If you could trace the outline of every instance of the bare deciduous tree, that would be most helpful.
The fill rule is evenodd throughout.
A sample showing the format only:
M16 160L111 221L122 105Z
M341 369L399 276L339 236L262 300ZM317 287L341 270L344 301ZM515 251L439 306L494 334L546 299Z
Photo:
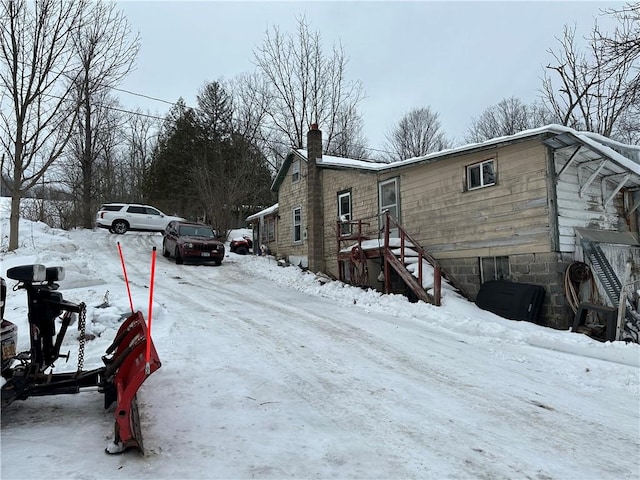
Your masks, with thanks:
M471 143L477 143L501 136L512 135L521 131L542 126L555 121L555 117L542 105L537 103L526 105L519 98L511 97L501 101L497 104L488 108L477 118L473 118L465 136L465 141Z
M361 83L357 81L348 81L346 74L347 59L341 45L335 46L329 55L324 54L319 32L312 32L308 23L303 17L298 22L296 35L282 33L277 27L267 32L264 42L253 54L259 72L267 81L269 88L269 127L277 130L292 147L303 148L307 132L311 124L317 123L323 131L324 153L334 154L338 149L357 143L360 125L357 107L363 96Z
M121 185L112 190L107 188L101 189L106 193L112 191L114 195L118 195L124 200L128 199L137 202L143 202L144 178L150 167L152 154L157 142L157 132L159 128L159 120L151 114L138 110L130 115L127 123L124 128L124 133L126 145L122 164L124 171L117 174L107 176L115 181L120 180Z
M387 141L385 149L390 151L385 160L392 162L421 156L450 147L451 143L446 137L442 129L438 113L434 112L428 107L414 109L405 114L387 136Z
M82 147L75 158L82 173L82 181L77 195L81 209L81 221L84 228L91 228L93 224L93 213L96 208L96 175L97 164L100 160L99 152L102 147L98 144L101 133L98 128L101 121L98 117L106 113L104 106L96 103L104 100L109 90L115 86L131 71L140 46L138 36L132 36L130 27L122 11L117 10L114 2L98 1L90 4L85 23L73 33L74 52L81 67L81 74L75 83L80 113L78 119L76 135L84 137L76 144Z
M71 35L81 24L86 6L86 1L62 2L55 0L42 0L34 2L8 0L0 2L0 87L2 91L0 102L0 139L5 158L2 174L7 180L12 199L11 204L9 250L15 250L18 246L19 234L20 198L39 181L46 171L62 154L69 139L77 110L70 100L70 91L78 73L77 65L73 64L70 50L72 46Z
M546 104L563 125L598 133L608 137L615 136L616 128L627 115L637 101L637 93L630 85L637 59L621 57L614 68L610 68L610 64L604 44L598 41L600 34L597 25L593 28L589 40L588 53L578 48L575 37L575 27L565 26L563 38L558 40L560 44L559 50L549 50L555 61L547 66L548 70L555 73L560 85L556 88L551 77L546 72L543 81L542 94Z
M271 108L271 97L269 93L269 83L259 72L239 75L229 83L229 89L233 96L234 113L233 126L234 130L250 142L255 145L270 158L269 165L271 170L274 175L280 166L280 160L285 157L291 144L282 142L282 134L276 128L271 128L268 121Z
M633 4L629 3L619 9L610 9L605 13L616 18L619 23L612 34L606 34L601 32L596 28L594 37L602 50L607 72L614 72L628 64L632 65L631 76L626 85L626 92L631 98L629 109L622 113L621 117L615 128L615 137L622 141L631 144L640 144L640 3Z
M640 66L637 62L640 57L640 3L634 4L630 3L619 9L610 9L606 13L615 17L619 22L619 24L611 35L602 34L596 27L596 41L599 42L603 50L604 58L610 65L613 68L620 64L625 64L630 63L634 65L635 75L629 83L637 90L640 89Z
M120 107L118 100L110 95L107 90L92 94L89 122L78 120L68 146L66 155L62 158L63 167L61 175L61 182L67 185L73 200L73 211L68 214L75 219L75 226L80 225L91 229L93 222L93 214L98 208L87 211L85 193L86 189L90 188L91 195L90 204L95 206L107 197L113 202L112 195L117 195L116 184L121 181L118 166L124 140L124 125L126 118ZM91 218L87 225L87 213ZM90 128L91 132L87 135L86 128ZM81 113L85 113L84 108L80 108ZM81 98L82 92L76 92ZM89 160L85 161L89 152Z

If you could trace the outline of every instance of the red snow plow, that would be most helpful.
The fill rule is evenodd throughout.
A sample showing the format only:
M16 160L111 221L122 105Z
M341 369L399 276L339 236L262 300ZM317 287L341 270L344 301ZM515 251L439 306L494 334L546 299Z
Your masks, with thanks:
M113 444L106 448L107 453L119 453L132 446L144 453L137 404L136 393L147 377L162 365L141 312L131 314L121 325L115 338L102 359L104 366L90 370L83 370L85 338L86 307L84 303L76 304L64 300L56 282L64 279L64 269L60 267L46 267L42 265L25 265L7 269L7 277L18 282L14 290L26 289L28 304L28 320L30 332L30 350L16 353L17 329L14 324L4 319L4 304L6 297L6 284L2 278L1 304L2 332L2 376L1 401L2 409L16 400L25 400L29 397L64 394L75 394L88 389L97 390L104 394L104 409L109 408L115 401L115 438ZM55 363L59 358L69 360L69 353L61 355L60 351L65 334L77 315L78 320L79 340L77 368L75 372L54 373ZM56 320L61 323L56 335Z

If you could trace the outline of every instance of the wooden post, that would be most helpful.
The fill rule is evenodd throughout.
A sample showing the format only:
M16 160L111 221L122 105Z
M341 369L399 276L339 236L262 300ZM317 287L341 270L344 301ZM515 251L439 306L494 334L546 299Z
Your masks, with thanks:
M389 294L391 289L390 270L388 261L387 256L389 248L389 232L390 226L389 215L388 210L385 214L385 219L384 246L383 250L384 264L384 282L385 294Z
M623 285L621 288L619 300L616 333L615 339L619 342L622 338L624 330L625 314L626 307L627 289L630 284L628 283L630 279L632 264L631 262L626 262L625 275L623 281Z
M441 306L441 269L439 265L434 266L434 302L435 306Z

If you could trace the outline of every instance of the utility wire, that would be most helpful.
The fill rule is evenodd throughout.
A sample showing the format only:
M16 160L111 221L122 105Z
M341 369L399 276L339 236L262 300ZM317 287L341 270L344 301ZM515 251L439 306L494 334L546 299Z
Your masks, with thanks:
M110 86L106 84L97 83L98 86L103 87L126 94L166 104L173 107L178 105L178 103L152 96L117 87ZM121 108L109 105L94 103L94 105L110 110L116 111L127 114L135 115L160 121L165 121L167 117L160 117L156 115ZM375 152L393 155L394 152L375 148L365 147L367 151ZM280 145L289 148L295 148L285 142L277 140L273 140L269 143ZM348 157L354 160L368 161L374 163L381 163L369 158L360 158ZM281 131L273 126L264 125L262 128L278 132ZM191 107L185 104L185 108L198 112L203 113L198 107ZM44 94L44 95L61 100L65 100L64 98L51 94ZM30 66L26 62L19 60L18 62L24 67ZM51 73L56 74L61 73L51 70ZM223 133L235 133L230 130Z

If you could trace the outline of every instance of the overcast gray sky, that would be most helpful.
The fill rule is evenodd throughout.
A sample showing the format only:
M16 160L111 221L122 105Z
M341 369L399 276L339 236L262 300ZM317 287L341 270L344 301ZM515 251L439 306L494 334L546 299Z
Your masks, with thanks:
M254 71L253 50L264 41L266 30L276 25L283 32L295 32L298 17L305 16L312 30L319 30L326 50L340 40L348 57L347 77L362 82L366 96L361 105L365 134L371 148L382 148L387 133L409 109L428 106L439 114L443 129L450 138L461 140L472 119L504 98L515 96L527 103L537 100L544 66L553 60L546 50L558 47L564 24L575 25L580 38L588 34L596 17L606 30L613 22L600 16L601 9L622 6L624 2L514 2L342 1L338 2L158 1L124 1L121 5L133 29L140 33L142 45L135 71L120 85L123 89L173 102L182 97L192 107L199 88L209 81L232 78L241 73ZM121 94L122 105L128 108L142 107L164 115L171 106L132 95Z

